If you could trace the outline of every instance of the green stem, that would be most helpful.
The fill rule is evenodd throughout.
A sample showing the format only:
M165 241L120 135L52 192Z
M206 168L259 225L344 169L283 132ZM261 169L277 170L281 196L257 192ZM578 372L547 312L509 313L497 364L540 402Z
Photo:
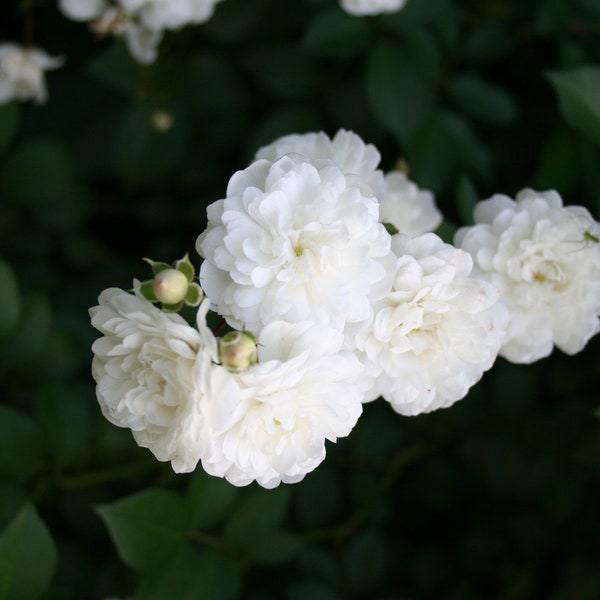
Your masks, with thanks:
M241 554L238 548L233 544L217 536L206 533L202 531L192 531L186 536L190 541L197 542L212 548L223 551L237 558Z

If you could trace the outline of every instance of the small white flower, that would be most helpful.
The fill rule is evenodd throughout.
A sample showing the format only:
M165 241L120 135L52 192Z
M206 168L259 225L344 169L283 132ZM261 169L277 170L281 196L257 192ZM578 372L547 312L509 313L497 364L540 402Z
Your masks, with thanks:
M406 4L406 0L340 0L340 4L343 10L351 14L358 16L371 16L383 13L391 13L399 11Z
M446 244L434 233L412 238L400 234L393 237L392 248L398 258L392 291L374 307L374 317L368 323L349 328L349 347L355 346L359 357L366 366L366 374L372 379L372 388L366 399L371 400L382 394L399 414L414 415L449 406L466 395L468 391L492 365L497 355L507 318L506 309L497 302L498 293L491 285L471 277L472 262L468 253Z
M554 191L541 192L525 189L518 193L515 201L505 195L496 195L477 204L474 212L475 226L460 229L456 235L455 242L473 256L475 275L489 281L497 287L510 313L510 324L500 354L512 363L531 363L550 354L554 345L567 354L574 354L580 351L591 337L600 330L600 226L592 217L586 208L579 206L564 207L560 195Z
M204 398L202 409L210 436L205 436L211 446L203 454L202 465L208 473L225 478L236 486L246 485L255 480L264 488L272 488L282 483L296 483L321 463L325 456L325 440L335 442L337 438L347 436L356 423L362 411L362 392L358 383L364 369L352 353L342 351L343 335L327 327L307 322L297 323L273 322L265 327L259 337L259 363L238 374L215 371L214 387L219 389L219 401L208 396Z
M16 99L21 101L32 100L39 105L47 101L47 92L44 71L59 68L64 62L61 57L51 57L44 51L37 48L25 48L13 43L2 43L0 47L0 104L6 103Z
M442 215L435 204L433 194L427 190L421 190L401 172L397 171L385 174L385 194L380 201L380 219L382 223L388 223L392 225L401 233L412 237L434 231L442 221Z
M390 236L379 222L378 202L374 197L365 195L361 181L344 174L337 165L324 161L311 162L298 155L290 154L276 161L259 160L230 178L226 198L208 207L208 228L197 240L197 251L205 258L200 271L201 286L217 310L235 329L246 329L258 335L263 326L274 320L300 321L311 320L342 330L346 322L360 321L371 316L371 301L387 293L391 281L390 266L393 262L390 246Z
M210 393L212 361L217 357L216 340L205 324L208 300L199 308L197 320L198 329L191 327L177 314L163 312L141 296L137 281L135 295L116 288L107 289L99 296L99 305L90 309L91 324L104 335L95 341L92 347L93 354L92 371L97 384L96 393L104 416L114 425L130 428L138 444L151 450L158 460L171 462L175 472L189 472L195 468L205 443L201 436L203 430L200 399Z

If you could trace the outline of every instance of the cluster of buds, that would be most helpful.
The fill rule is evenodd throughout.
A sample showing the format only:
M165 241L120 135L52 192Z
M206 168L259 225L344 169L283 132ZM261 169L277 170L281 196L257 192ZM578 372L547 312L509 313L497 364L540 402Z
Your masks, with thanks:
M205 296L199 284L194 281L195 275L195 270L187 254L183 258L176 261L171 265L146 258L142 259L149 264L153 271L154 277L142 283L140 289L141 294L149 301L153 303L159 302L164 312L177 312L186 305L194 307L199 306ZM243 331L231 331L218 339L219 355L219 361L229 372L240 373L258 362L257 343L257 338L249 332Z

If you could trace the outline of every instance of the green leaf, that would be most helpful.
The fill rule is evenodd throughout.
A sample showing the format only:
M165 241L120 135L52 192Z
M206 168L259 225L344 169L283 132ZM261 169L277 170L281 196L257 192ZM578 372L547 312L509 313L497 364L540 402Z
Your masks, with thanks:
M193 280L195 273L194 267L189 258L187 252L184 258L177 260L174 265L175 269L181 272L185 275L189 282Z
M184 305L184 301L183 300L179 302L174 304L162 304L162 310L165 312L170 313L174 313L178 312L182 309Z
M173 268L167 263L153 260L149 258L143 258L142 260L149 264L152 270L154 275L156 275L161 272Z
M296 556L301 547L300 539L294 534L284 531L273 531L253 539L251 543L243 544L243 549L247 558L258 564L267 565L280 565L290 560Z
M19 129L20 123L20 106L15 102L11 102L0 106L0 153L4 152L9 146L14 139Z
M331 9L319 13L309 22L302 42L303 46L313 54L327 58L348 58L361 52L369 42L371 37L371 30L365 20L354 18L338 9Z
M0 406L0 477L13 479L20 481L28 478L40 468L43 458L40 432L35 422L23 413L7 406Z
M27 501L27 493L20 485L12 483L0 483L0 530L4 529Z
M308 581L293 586L287 591L285 596L286 600L304 600L308 598L312 600L339 600L342 598L330 588L323 584L316 582Z
M514 122L518 115L518 109L512 97L503 89L487 82L477 75L472 73L468 73L457 76L450 84L448 90L450 98L460 110L476 119L497 124L508 124Z
M382 42L377 45L368 57L366 80L368 101L376 117L389 131L396 135L401 142L406 143L432 112L435 100L434 86L421 73L421 62L413 52L403 44L392 42Z
M560 190L562 195L567 195L579 181L581 177L581 170L580 159L576 142L581 140L573 130L561 122L558 127L551 131L541 147L537 163L537 167L531 183L532 189L553 189Z
M310 545L306 544L301 550L298 556L297 563L304 579L315 579L323 582L335 588L339 587L343 579L339 562L336 554L332 553L324 547L319 545Z
M229 513L239 494L239 489L222 479L210 476L199 470L193 477L187 496L188 510L191 521L191 526L197 529L207 529L221 522Z
M89 400L89 386L58 381L50 381L40 389L36 399L36 418L40 426L47 446L52 454L52 458L61 466L82 463L89 453L93 438L93 418L97 409Z
M0 347L0 367L10 367L23 364L37 358L47 346L51 334L52 318L47 300L43 297L26 298L23 307L20 327L9 336Z
M305 53L294 44L283 43L275 44L271 43L249 51L243 59L243 63L264 91L275 96L290 99L302 99L312 94L317 84L317 69L313 58Z
M15 276L11 267L7 262L0 258L0 337L5 335L15 329L18 323L21 311L21 302L18 288Z
M575 69L559 71L551 71L546 73L546 77L550 82L558 96L559 107L563 116L567 122L584 136L600 145L600 67L583 66Z
M479 140L473 127L461 116L450 111L442 111L424 125L408 146L407 154L414 178L422 187L431 189L436 193L441 193L451 182L458 167L469 174L485 179L489 177L491 160L488 147Z
M392 223L386 223L388 222L384 223L383 224L383 225L386 230L390 235L394 235L400 232L399 231Z
M123 43L113 43L108 46L106 50L90 63L88 69L91 74L99 80L111 87L126 94L132 94L139 83L139 79L141 68L131 56L125 44Z
M194 307L199 305L204 297L204 293L198 283L190 283L185 299L185 303L190 306Z
M310 527L325 526L335 521L339 518L345 507L344 489L339 473L325 464L309 474L298 488L294 496L296 511L303 525Z
M115 140L115 158L122 177L127 186L135 189L156 186L165 182L168 176L181 160L185 152L188 136L187 120L182 111L177 110L167 111L173 120L172 127L163 130L155 128L154 121L157 111L164 112L165 108L152 105L148 102L138 102L133 104L120 125Z
M88 216L88 196L87 191L76 179L71 158L65 146L54 140L36 140L19 145L12 154L5 159L0 170L0 195L9 200L11 204L30 211L35 221L46 230L63 230L79 224ZM36 176L31 176L33 168Z
M249 117L249 97L247 81L241 75L230 60L219 54L204 50L191 56L185 65L183 95L183 100L187 113L200 132L205 143L210 146L209 154L213 154L216 148L238 147L240 131L248 127Z
M237 542L250 543L267 535L280 525L286 514L290 499L289 487L281 486L272 490L256 490L246 496L233 513L226 524L225 533L227 538Z
M238 2L227 2L219 3L213 16L202 28L206 36L220 42L238 42L255 29L260 23L269 18L272 7L268 0L253 0L252 3L246 1Z
M149 280L141 283L139 290L143 297L151 303L158 302L153 290L154 280Z
M96 508L107 527L121 559L132 568L142 570L160 569L186 542L184 525L186 520L185 504L182 498L173 492L156 489L150 489L131 496L109 505L101 505Z
M33 506L26 504L0 535L0 600L33 600L38 598L46 592L52 579L56 564L56 548L48 530Z
M378 17L378 24L387 29L404 34L411 32L418 28L423 28L430 21L441 16L447 17L449 0L429 0L426 2L421 2L414 0L409 0L402 10L388 14L383 14Z
M346 576L347 585L352 589L365 592L373 589L384 577L389 565L389 556L384 539L378 530L367 530L354 537L348 547L345 558Z
M160 568L144 574L139 588L135 596L135 600L162 600L169 598L180 600L217 599L222 600L233 600L238 597L242 580L242 570L240 564L222 553L211 549L199 551L190 546L178 552L168 564Z

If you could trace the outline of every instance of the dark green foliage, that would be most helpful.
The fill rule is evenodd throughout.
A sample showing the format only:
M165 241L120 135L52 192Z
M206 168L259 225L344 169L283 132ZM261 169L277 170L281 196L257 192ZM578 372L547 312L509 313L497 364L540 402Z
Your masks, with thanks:
M412 418L400 417L384 402L369 404L351 436L328 445L327 460L301 483L266 491L254 484L241 490L201 472L179 476L136 445L129 431L110 426L100 414L90 373L92 330L87 312L102 289L149 278L145 255L170 264L187 251L196 267L195 240L206 224L206 205L224 196L228 178L251 160L258 147L285 133L351 128L380 149L385 171L404 159L416 184L433 190L446 220L438 232L449 242L456 227L471 223L474 202L498 192L511 196L524 187L559 190L566 203L584 205L600 218L600 10L595 0L410 0L398 14L361 19L343 13L335 0L224 0L209 23L166 34L155 65L137 66L121 41L100 40L59 14L54 2L20 2L36 11L34 40L50 52L66 56L65 66L48 74L49 102L44 106L10 103L0 109L0 599L100 600L110 596L142 600L217 599L506 599L592 600L600 597L600 449L598 337L576 358L556 353L532 366L515 366L500 360L464 400L447 410ZM3 39L20 41L26 16L9 5L0 7Z

